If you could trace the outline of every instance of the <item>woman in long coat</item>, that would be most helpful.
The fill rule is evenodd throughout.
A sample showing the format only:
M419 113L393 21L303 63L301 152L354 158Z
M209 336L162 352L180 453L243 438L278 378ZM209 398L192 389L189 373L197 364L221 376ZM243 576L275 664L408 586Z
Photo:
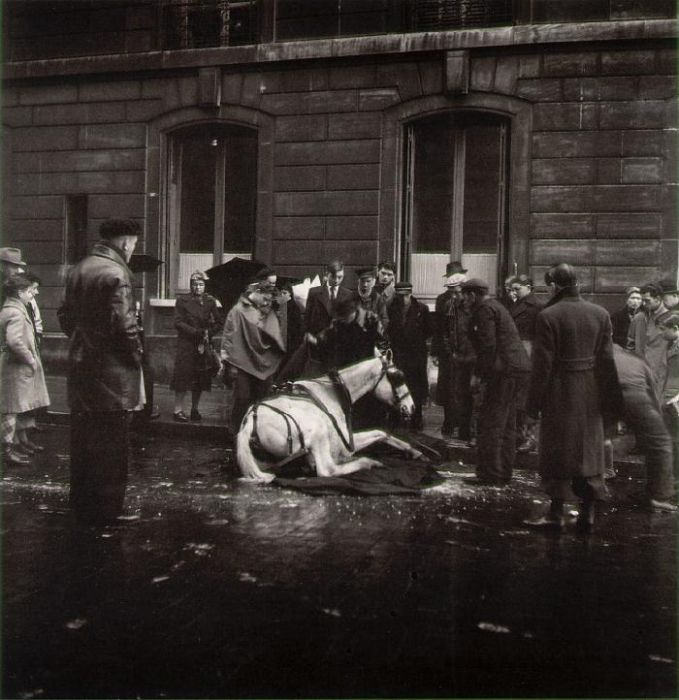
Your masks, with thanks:
M3 288L5 299L0 315L0 407L4 461L16 464L28 464L30 455L42 448L29 440L27 433L27 424L21 415L49 405L49 400L42 363L37 348L34 328L26 306L33 298L31 281L21 275L15 275L5 282Z
M216 299L205 292L206 276L201 271L194 271L190 279L191 294L176 298L174 325L178 335L173 376L169 387L175 392L174 411L173 417L175 421L185 422L189 420L183 409L186 392L190 390L192 394L190 420L199 421L202 417L198 409L202 392L211 390L212 373L207 369L211 339L220 327L219 316Z

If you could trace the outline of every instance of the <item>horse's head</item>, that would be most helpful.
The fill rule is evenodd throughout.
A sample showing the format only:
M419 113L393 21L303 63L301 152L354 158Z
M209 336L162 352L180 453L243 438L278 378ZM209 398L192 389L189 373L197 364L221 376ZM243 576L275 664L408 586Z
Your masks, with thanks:
M374 395L381 401L393 407L398 407L400 413L402 417L410 417L414 411L414 403L410 391L407 386L403 372L394 365L391 350L388 350L385 356L380 356L382 363L382 369L381 376L374 389Z

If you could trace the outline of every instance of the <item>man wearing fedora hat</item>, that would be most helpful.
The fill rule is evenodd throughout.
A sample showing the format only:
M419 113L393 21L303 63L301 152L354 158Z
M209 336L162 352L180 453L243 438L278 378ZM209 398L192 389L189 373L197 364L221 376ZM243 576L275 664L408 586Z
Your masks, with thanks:
M0 250L0 290L6 280L13 275L20 273L25 272L27 264L22 258L22 253L20 249L11 247L2 247Z
M451 273L445 277L446 291L437 297L435 305L435 315L431 353L438 368L438 377L436 391L436 404L443 406L444 416L441 432L444 437L451 437L457 427L459 440L471 441L471 425L473 405L471 390L471 376L475 355L469 339L468 332L470 314L463 306L461 294L461 286L467 278L464 272L456 271L462 269L459 262L448 263L447 270Z

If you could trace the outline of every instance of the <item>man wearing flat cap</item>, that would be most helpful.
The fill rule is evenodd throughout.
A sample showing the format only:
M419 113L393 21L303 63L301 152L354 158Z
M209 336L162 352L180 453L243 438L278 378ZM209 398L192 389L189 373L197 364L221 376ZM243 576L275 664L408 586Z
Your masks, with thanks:
M357 288L355 296L359 306L367 311L374 313L379 319L385 332L388 328L389 320L385 298L375 289L376 279L376 271L374 266L357 268L356 273L358 279Z
M470 338L476 353L474 380L482 392L482 398L478 421L476 482L480 484L505 485L511 480L516 451L516 421L519 395L530 371L530 360L509 312L502 303L489 297L488 283L473 277L462 284L462 293L465 304L471 311L470 328Z
M469 328L470 312L464 306L461 293L461 285L467 280L466 273L453 271L461 268L458 262L448 263L447 270L451 273L445 277L446 291L437 297L435 304L435 312L431 352L435 362L438 366L438 375L435 399L437 404L443 407L444 418L441 430L442 437L452 437L454 430L458 430L457 438L463 441L471 441L471 425L473 406L473 398L471 392L471 379L475 354L469 338Z
M64 301L58 312L61 328L69 338L68 396L71 412L70 506L79 522L87 524L104 524L112 522L122 513L128 472L129 411L141 409L145 401L141 365L142 348L135 312L131 272L128 265L140 233L139 225L131 220L111 219L102 223L99 231L102 240L95 244L90 254L72 268L67 277Z
M415 405L415 410L410 424L411 430L421 430L423 426L422 408L428 394L427 357L427 340L431 335L429 308L412 295L412 284L406 280L395 284L395 297L389 309L391 345L396 366L403 371Z

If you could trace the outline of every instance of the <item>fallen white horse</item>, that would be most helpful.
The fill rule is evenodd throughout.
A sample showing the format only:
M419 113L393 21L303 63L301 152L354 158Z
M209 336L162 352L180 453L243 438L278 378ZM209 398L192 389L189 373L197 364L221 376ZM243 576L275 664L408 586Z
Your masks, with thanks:
M351 405L363 396L371 392L381 401L392 406L397 406L404 417L412 415L414 404L402 373L394 365L389 351L386 357L380 356L356 363L331 374L314 379L295 382L287 387L284 391L251 406L243 419L237 438L237 459L240 470L245 479L261 482L271 482L275 477L274 469L303 454L318 476L340 476L380 464L378 460L367 457L354 458L354 453L378 442L383 442L416 458L422 457L422 452L382 430L367 430L353 433L347 418Z

